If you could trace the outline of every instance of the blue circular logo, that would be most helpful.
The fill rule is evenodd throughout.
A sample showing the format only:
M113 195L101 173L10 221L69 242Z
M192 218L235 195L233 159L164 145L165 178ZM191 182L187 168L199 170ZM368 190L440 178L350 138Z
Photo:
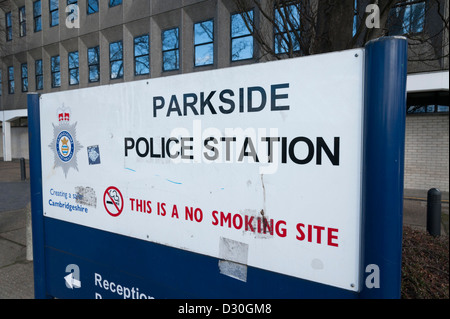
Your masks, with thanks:
M72 159L74 152L74 142L72 137L69 132L65 131L61 131L63 132L60 132L56 140L56 147L57 153L60 159L64 162L68 162Z

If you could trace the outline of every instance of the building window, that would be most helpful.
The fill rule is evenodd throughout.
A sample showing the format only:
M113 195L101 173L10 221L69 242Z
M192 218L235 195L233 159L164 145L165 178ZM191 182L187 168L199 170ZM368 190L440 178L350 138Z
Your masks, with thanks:
M58 0L49 0L49 11L50 15L49 20L50 18L50 27L56 26L59 25L59 5Z
M134 38L134 57L135 71L135 75L140 75L149 74L150 70L149 59L149 35L143 35Z
M89 73L88 78L89 82L98 82L100 79L100 65L99 46L95 46L97 47L88 48L88 63Z
M95 13L99 11L99 5L98 0L88 0L87 3L87 14L91 14Z
M109 0L109 7L112 7L122 4L122 0Z
M353 11L353 22L352 33L352 37L354 37L356 35L357 31L360 26L360 22L358 8L358 4L357 0L354 0Z
M35 61L35 76L36 90L42 90L44 85L43 74L43 64L41 59Z
M396 4L391 10L389 14L388 27L389 25L389 35L399 35L419 33L424 31L426 5L425 1L419 1L407 0Z
M290 5L282 5L275 8L274 36L274 42L275 53L278 54L300 51L300 45L298 39L300 28L300 14L298 4L292 4Z
M253 11L246 11L248 12L233 14L231 17L231 60L234 61L249 59L253 58L253 38L252 34L253 30L252 26L253 24Z
M79 84L79 56L78 51L73 51L75 52L70 52L68 55L69 78L69 85L74 85Z
M119 41L111 43L110 44L110 77L112 79L122 78L124 73L123 66L123 48L122 41Z
M51 57L51 82L52 88L60 87L61 83L60 68L60 55Z
M214 25L213 20L210 20L194 24L194 42L195 62L195 66L209 65L214 63Z
M41 0L40 0L33 2L33 10L34 28L34 32L37 32L42 30L42 17L41 4Z
M179 70L179 27L163 31L162 36L162 43L163 65L163 71Z
M436 105L432 104L434 105L417 105L409 106L407 110L407 114L415 114L434 113L448 113L449 111L449 106L445 105Z
M23 63L22 65L21 63L21 76L22 92L28 92L28 70L27 63Z
M78 0L67 0L67 6L64 10L68 13L67 14L66 23L70 21L70 23L75 23L75 20L78 19ZM67 8L69 8L69 11L67 11ZM69 20L67 20L68 17ZM72 7L69 7L70 6Z
M14 74L14 70L13 66L9 66L8 69L8 93L10 94L14 94L15 90Z
M12 39L12 17L11 12L7 12L5 15L6 25L6 31L5 29L6 35L6 41L11 41Z
M23 6L19 8L19 33L20 37L22 37L26 36L26 15L25 6Z

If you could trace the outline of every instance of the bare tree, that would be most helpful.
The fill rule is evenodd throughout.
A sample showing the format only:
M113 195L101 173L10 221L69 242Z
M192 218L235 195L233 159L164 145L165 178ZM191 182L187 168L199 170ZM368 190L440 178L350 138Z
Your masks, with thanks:
M409 61L420 63L427 68L448 68L448 36L449 18L445 11L445 0L431 0L427 1L415 0L344 0L340 1L326 0L233 0L236 7L242 13L248 28L252 31L259 50L256 59L276 59L293 57L361 47L370 40L387 35L403 35L408 38L410 50L409 55ZM256 19L251 19L248 12L255 12Z

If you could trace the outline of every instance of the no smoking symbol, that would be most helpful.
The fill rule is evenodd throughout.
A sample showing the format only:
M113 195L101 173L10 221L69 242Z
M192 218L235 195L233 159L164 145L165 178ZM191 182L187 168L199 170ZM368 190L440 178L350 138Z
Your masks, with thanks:
M104 206L106 210L111 216L115 217L119 216L122 212L124 203L122 194L121 193L118 188L112 186L107 188L104 194L103 200Z

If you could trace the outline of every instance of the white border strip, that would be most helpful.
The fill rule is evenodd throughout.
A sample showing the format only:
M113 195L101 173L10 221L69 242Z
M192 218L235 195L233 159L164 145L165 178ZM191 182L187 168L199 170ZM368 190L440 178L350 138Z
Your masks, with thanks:
M16 118L21 117L27 117L27 109L18 109L16 110L10 110L0 111L0 120L1 122L6 121L10 121Z
M433 72L425 73L411 74L407 76L407 92L410 93L416 92L437 91L441 90L448 91L449 89L449 71L443 71L441 72Z

